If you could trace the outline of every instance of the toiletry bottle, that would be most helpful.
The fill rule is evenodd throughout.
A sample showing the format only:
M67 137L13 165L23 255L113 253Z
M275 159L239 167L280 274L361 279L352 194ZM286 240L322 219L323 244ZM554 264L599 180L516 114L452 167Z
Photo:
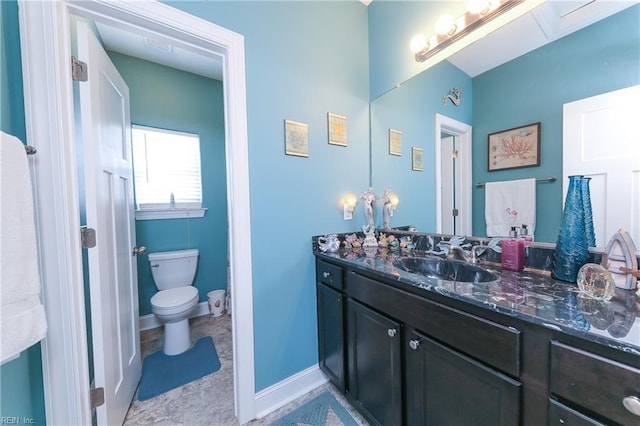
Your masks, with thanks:
M518 237L517 227L513 226L510 232L509 238L502 241L502 268L515 271L522 271L524 264L524 240Z
M533 236L529 235L528 232L528 228L526 224L523 224L521 227L521 237L525 240L525 244L533 242Z

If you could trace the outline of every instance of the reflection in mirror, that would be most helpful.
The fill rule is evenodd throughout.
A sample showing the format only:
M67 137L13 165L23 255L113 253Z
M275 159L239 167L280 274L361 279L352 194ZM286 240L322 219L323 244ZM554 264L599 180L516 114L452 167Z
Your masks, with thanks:
M403 208L398 210L394 219L395 224L413 224L421 232L437 232L439 216L436 177L436 168L440 168L440 160L436 156L436 142L440 137L435 128L435 115L439 114L472 125L472 182L491 182L537 177L558 176L558 181L536 184L536 241L554 243L557 239L563 203L563 104L640 84L640 5L618 2L619 12L538 48L489 70L465 71L451 62L461 63L454 58L442 62L419 74L371 102L371 183L374 188L392 187L403 201ZM540 166L488 172L487 135L533 122L541 122ZM473 204L472 231L465 234L485 236L484 206L484 188L471 185ZM388 128L403 131L402 156L390 156L388 150ZM415 146L424 149L424 171L412 171L410 149ZM453 87L461 87L463 95L459 106L444 105L440 99ZM499 45L493 50L483 44L482 58L502 49ZM507 33L509 40L529 41L527 37L516 38ZM585 13L591 4L575 12ZM539 23L537 28L550 29Z

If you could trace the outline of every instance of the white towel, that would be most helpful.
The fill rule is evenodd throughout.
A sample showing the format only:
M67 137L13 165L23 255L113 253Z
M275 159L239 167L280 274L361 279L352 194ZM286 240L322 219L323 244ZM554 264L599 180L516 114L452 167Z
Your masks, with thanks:
M17 356L21 352L44 338L47 330L45 311L40 299L41 285L37 259L36 234L33 210L33 200L31 180L25 148L19 139L0 131L0 323L0 363Z
M534 236L536 217L536 179L523 179L517 180L487 183L485 186L485 209L486 233L488 237L504 237L509 236L509 232L512 226L520 227L524 224L527 225L530 236Z

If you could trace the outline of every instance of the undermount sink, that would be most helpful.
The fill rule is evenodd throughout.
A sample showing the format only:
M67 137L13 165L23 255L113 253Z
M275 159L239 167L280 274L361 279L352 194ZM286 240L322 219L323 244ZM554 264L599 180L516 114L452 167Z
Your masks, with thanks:
M479 266L462 261L436 258L418 258L414 257L398 259L392 263L395 267L410 273L422 275L429 277L459 282L466 282L475 283L497 281L498 275Z

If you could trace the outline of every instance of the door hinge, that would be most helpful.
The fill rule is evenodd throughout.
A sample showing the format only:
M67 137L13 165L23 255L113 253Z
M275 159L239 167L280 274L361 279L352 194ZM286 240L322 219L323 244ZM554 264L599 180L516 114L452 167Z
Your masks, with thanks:
M81 61L76 58L72 56L71 59L71 63L72 79L75 81L79 81L84 82L88 81L88 67L86 62Z
M89 228L85 226L81 228L81 246L83 249L94 248L96 245L96 232L94 228Z
M451 154L452 154L452 158L455 159L458 157L458 150L453 150Z
M457 209L452 209L452 216L457 217L459 214L459 210Z
M92 409L97 407L103 405L105 401L104 392L104 388L100 387L99 388L91 389L90 394L90 399L91 407Z

